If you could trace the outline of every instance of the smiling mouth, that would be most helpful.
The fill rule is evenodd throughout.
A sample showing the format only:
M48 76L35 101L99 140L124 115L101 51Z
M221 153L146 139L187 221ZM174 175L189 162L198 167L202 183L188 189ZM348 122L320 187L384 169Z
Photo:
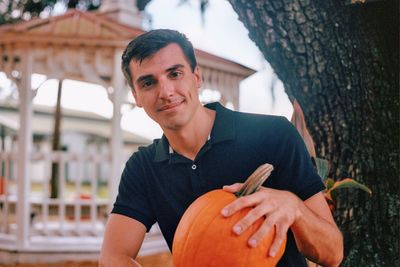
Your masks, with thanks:
M159 108L158 111L167 111L173 109L178 106L184 102L184 100L180 100L182 101L178 101L164 105Z

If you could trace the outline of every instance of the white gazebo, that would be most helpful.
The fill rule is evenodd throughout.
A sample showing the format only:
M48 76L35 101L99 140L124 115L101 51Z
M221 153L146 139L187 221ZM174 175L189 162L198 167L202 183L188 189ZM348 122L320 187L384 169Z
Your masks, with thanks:
M4 256L11 261L33 261L43 259L43 253L49 253L63 258L82 259L97 255L100 248L106 217L115 198L122 168L125 159L121 157L122 153L121 104L126 101L129 90L120 69L120 61L123 50L128 42L142 33L140 14L135 7L134 1L110 1L104 0L99 12L84 12L77 10L69 10L63 15L29 21L0 27L0 72L4 72L17 85L19 96L19 124L16 149L9 149L3 145L0 151L0 260ZM33 111L32 100L36 93L31 87L31 77L33 73L45 74L48 78L77 80L99 84L105 88L113 105L109 149L105 153L33 152L32 147ZM203 51L196 49L198 62L203 71L204 88L220 91L222 104L230 103L235 108L239 107L239 82L254 73L254 70ZM166 246L156 225L146 238L140 254L143 255L165 250ZM58 198L50 198L49 193L50 167L56 162L60 167ZM106 198L98 195L99 185L97 180L96 169L99 164L109 166ZM32 164L40 161L45 168L42 185L32 184L31 173ZM67 183L65 176L66 165L76 165L76 170L74 183ZM90 180L89 184L82 185L82 180ZM89 190L89 197L85 194L85 190ZM52 257L54 261L60 258Z

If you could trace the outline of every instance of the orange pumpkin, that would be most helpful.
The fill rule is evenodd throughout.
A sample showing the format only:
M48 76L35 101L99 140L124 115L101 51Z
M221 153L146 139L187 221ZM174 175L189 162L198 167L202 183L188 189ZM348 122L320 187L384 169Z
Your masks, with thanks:
M284 253L286 243L286 239L274 257L269 257L268 253L275 234L275 229L269 232L259 244L255 248L251 248L248 244L248 240L259 228L263 222L263 218L258 219L255 223L240 235L236 235L232 230L234 225L252 209L247 207L227 218L221 215L222 208L236 199L236 195L222 190L213 190L203 195L194 201L185 212L179 223L175 233L172 250L174 265L176 267L198 267L213 266L218 267L225 266L234 267L261 266L265 267L270 266L275 266ZM257 169L249 178L245 183L241 191L236 194L241 196L256 192L268 176L272 170L272 165L264 164Z

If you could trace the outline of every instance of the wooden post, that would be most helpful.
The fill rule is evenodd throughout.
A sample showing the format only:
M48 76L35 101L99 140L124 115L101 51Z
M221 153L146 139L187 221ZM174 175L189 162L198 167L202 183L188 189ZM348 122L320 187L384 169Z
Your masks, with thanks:
M121 108L123 92L122 91L125 87L124 78L122 74L121 65L121 61L122 51L116 50L114 53L114 62L113 73L112 86L111 99L113 104L112 130L110 143L111 147L111 159L112 163L111 168L111 175L108 181L109 197L109 209L111 210L113 204L116 198L121 174L121 160L123 159L122 154L123 150L122 148L123 140L122 142L121 119Z
M18 161L17 192L18 196L17 200L17 224L18 228L17 233L17 245L18 249L25 249L28 245L30 210L29 202L30 190L30 159L32 143L32 130L31 126L32 120L32 102L33 92L31 86L32 62L32 56L28 49L22 49L22 76L18 87L20 104L19 110L20 120L20 126L18 134Z

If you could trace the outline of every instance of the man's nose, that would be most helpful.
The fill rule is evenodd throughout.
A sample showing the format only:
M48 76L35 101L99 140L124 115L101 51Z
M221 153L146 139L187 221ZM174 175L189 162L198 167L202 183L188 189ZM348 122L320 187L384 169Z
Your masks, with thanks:
M174 89L175 90L172 82L167 79L160 79L159 84L159 94L160 98L167 98L171 97L174 93Z

